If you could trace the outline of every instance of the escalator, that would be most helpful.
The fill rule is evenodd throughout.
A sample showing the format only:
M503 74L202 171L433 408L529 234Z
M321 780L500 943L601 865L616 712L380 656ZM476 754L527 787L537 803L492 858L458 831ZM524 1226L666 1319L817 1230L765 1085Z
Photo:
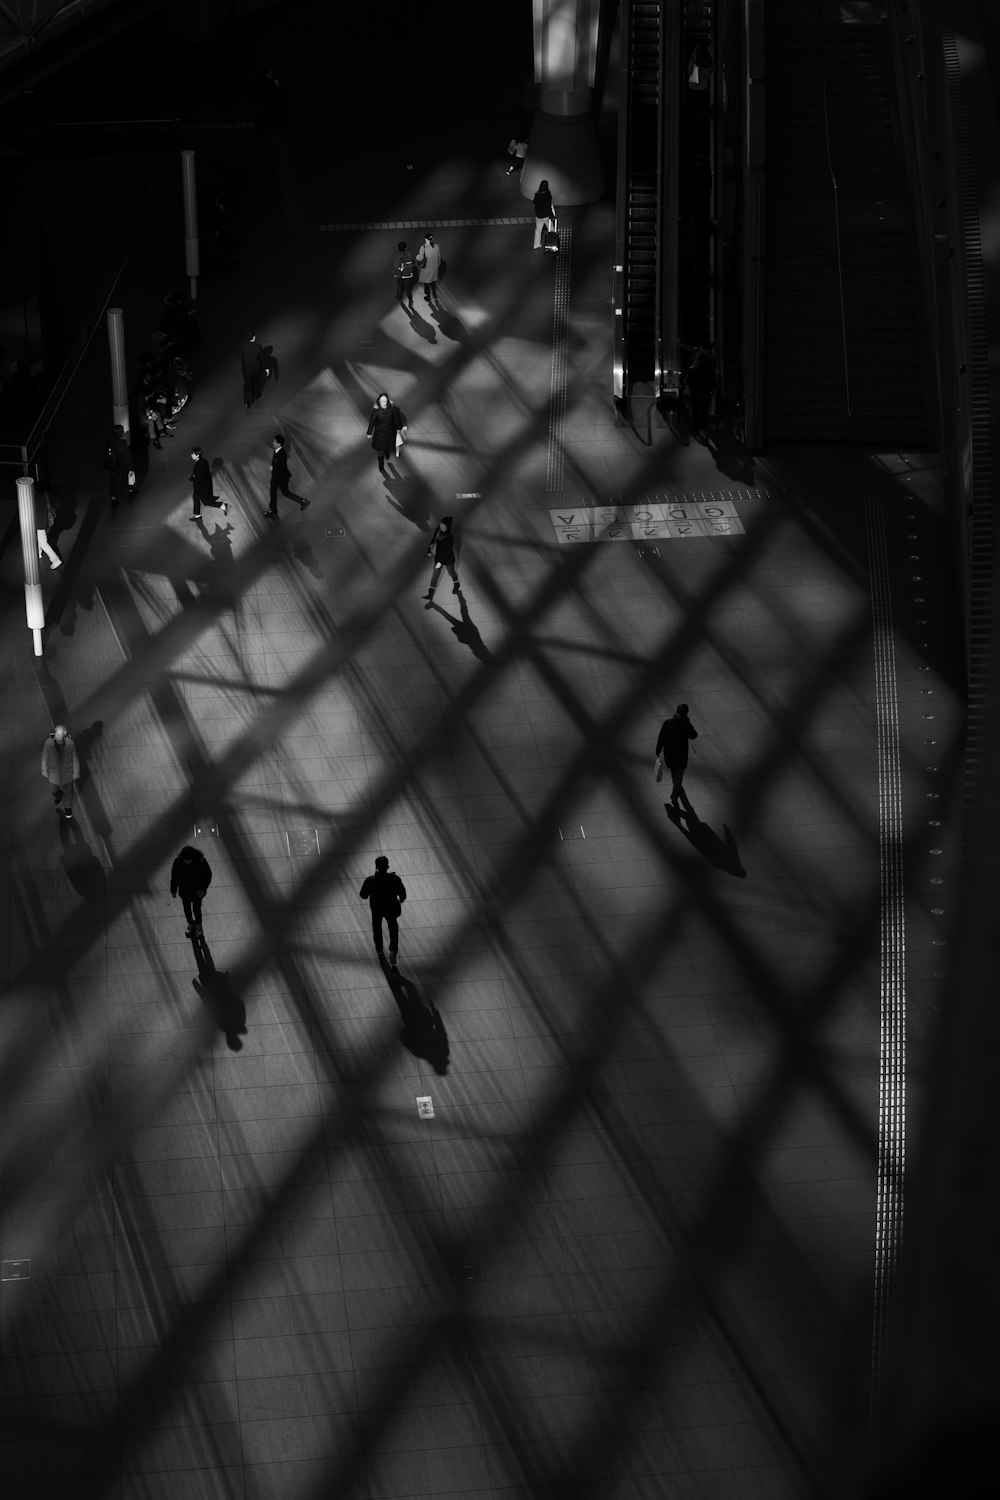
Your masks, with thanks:
M766 188L763 366L763 427L768 444L777 440L853 444L914 450L930 446L915 267L910 248L910 226L893 122L893 107L883 35L874 6L812 6L799 0L769 0L765 13L766 95L765 130Z
M628 45L627 167L624 188L624 247L623 328L629 390L637 384L654 384L657 371L657 298L659 189L660 182L661 0L633 0Z

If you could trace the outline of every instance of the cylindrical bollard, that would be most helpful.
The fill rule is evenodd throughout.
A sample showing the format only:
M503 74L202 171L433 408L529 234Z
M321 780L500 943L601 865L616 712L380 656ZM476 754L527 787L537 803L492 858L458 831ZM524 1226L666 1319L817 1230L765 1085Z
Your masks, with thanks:
M182 151L182 170L185 232L185 259L186 271L189 278L191 301L197 301L197 278L200 272L195 161L195 153L190 149Z
M44 626L44 606L39 575L38 545L34 482L30 476L17 478L18 509L24 567L26 622L33 635L34 655L42 655L41 631Z
M130 435L128 388L124 349L124 336L123 311L119 308L109 308L107 312L108 331L112 381L113 425L119 424L123 426L127 441Z

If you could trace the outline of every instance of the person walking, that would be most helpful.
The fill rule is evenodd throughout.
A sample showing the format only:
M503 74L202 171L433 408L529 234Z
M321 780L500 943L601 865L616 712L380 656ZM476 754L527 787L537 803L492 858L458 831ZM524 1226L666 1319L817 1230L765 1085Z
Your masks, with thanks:
M388 929L389 943L389 961L392 968L396 969L398 950L398 919L401 913L401 906L407 897L405 887L399 876L389 869L389 862L386 856L378 856L375 861L375 874L367 876L359 892L361 899L369 901L371 911L374 942L377 953L381 957L383 953L383 939L382 924L384 919Z
M212 881L212 870L204 854L192 846L184 846L174 860L171 871L170 892L172 899L180 895L187 925L186 936L202 935L202 902Z
M406 241L398 242L394 268L396 284L396 296L401 306L406 305L413 309L413 288L416 272L414 260L408 251Z
M126 439L124 425L116 424L113 429L106 460L106 466L109 472L109 478L111 505L115 506L124 498L131 496L134 492L134 462L131 450Z
M688 704L678 704L673 716L663 722L655 747L655 756L662 756L663 763L671 772L672 781L671 802L676 807L688 759L688 742L698 737L697 733L690 721Z
M53 523L47 491L36 481L33 487L37 546L39 559L44 556L48 558L51 570L55 570L62 566L63 561L53 549L48 538L48 528Z
M79 762L75 744L65 725L56 725L43 744L41 763L41 773L48 781L56 809L62 804L62 816L67 820L73 820L72 808L75 784L79 776Z
M192 484L192 493L193 513L189 519L195 523L201 519L201 505L222 509L224 517L228 515L228 504L214 495L211 472L208 461L204 456L201 447L196 446L190 449L194 467L189 479Z
M425 300L434 305L437 301L437 286L442 260L440 248L430 231L425 233L423 242L417 254L416 261L419 271L419 281L423 288Z
M407 436L407 426L402 412L390 399L387 393L381 392L377 398L369 419L367 433L377 457L380 474L386 474L385 461L396 454Z
M309 500L294 493L289 488L290 474L287 455L284 445L284 436L277 432L273 437L270 482L270 500L269 509L264 513L267 518L277 518L277 499L279 491L288 498L295 501L303 512L309 505Z
M432 601L442 568L446 568L453 581L453 593L460 593L460 585L456 570L456 560L455 539L452 522L452 517L448 516L441 520L432 537L427 551L434 559L432 573L427 592L424 597L428 602Z
M528 147L528 142L512 138L507 146L507 154L512 158L506 174L508 176L520 174L523 169Z
M704 348L698 348L682 382L682 391L688 402L692 431L696 434L706 434L710 426L712 401L716 386L715 362L710 351Z
M544 236L553 228L556 218L556 213L547 179L542 179L533 198L535 217L533 250L542 248Z
M239 355L243 380L243 397L246 409L250 409L255 400L259 399L262 393L262 382L269 372L263 350L257 341L256 334L253 330L248 330L239 346Z

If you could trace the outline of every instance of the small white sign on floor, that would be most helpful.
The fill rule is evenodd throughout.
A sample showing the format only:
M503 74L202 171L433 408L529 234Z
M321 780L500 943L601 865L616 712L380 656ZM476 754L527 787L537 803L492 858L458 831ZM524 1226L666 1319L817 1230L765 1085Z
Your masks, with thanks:
M417 1111L420 1118L434 1118L434 1110L432 1096L416 1096Z

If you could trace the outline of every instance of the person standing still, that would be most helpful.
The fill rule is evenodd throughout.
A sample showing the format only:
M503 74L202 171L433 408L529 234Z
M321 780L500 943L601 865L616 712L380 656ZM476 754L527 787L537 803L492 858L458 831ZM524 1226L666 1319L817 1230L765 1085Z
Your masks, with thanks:
M432 601L442 568L446 568L453 581L453 593L460 593L460 585L456 570L456 553L452 517L443 517L432 537L427 551L435 559L427 592L424 597L428 602Z
M370 416L367 433L377 457L380 474L386 474L385 461L395 455L407 435L407 426L402 412L391 401L387 393L383 392L378 396Z
M265 356L253 330L248 330L239 346L239 355L243 380L243 397L246 409L250 409L254 401L260 398L262 391L262 383L268 372Z
M382 924L384 920L388 928L390 965L396 969L398 950L398 919L401 913L401 906L407 897L405 887L399 876L389 869L389 862L386 856L378 856L375 861L375 874L367 876L359 892L361 899L369 901L371 912L374 943L380 959L383 953L383 939Z
M125 436L125 430L123 424L116 424L113 430L106 461L109 474L110 496L112 506L117 506L122 499L132 495L134 482L134 463L132 453Z
M214 508L221 508L224 517L228 515L228 504L214 495L210 466L200 447L194 447L191 451L191 457L194 463L194 467L189 479L192 484L192 493L193 513L189 519L194 522L201 520L201 505L205 505Z
M67 820L71 820L75 784L79 776L79 760L73 739L64 725L56 725L44 742L41 760L41 773L48 781L56 809L63 803L62 816Z
M419 281L424 291L425 300L433 305L438 301L437 285L441 264L441 249L430 232L425 232L423 242L417 254L416 261L419 268Z
M664 764L671 772L672 781L671 802L676 807L688 759L688 742L697 737L697 733L690 721L688 705L683 703L678 705L673 716L663 722L656 744L655 755L662 755Z
M396 296L401 306L406 305L413 309L413 288L415 277L415 261L408 251L406 242L398 242L394 266L394 274L396 282Z
M539 187L533 198L535 217L533 250L542 248L544 235L552 228L556 217L556 213L547 179L543 179L539 182Z
M212 870L204 854L192 846L184 846L173 863L171 871L170 894L173 899L180 895L186 921L186 936L201 935L202 931L201 917L202 913L201 904L212 881Z
M284 436L278 432L273 438L270 483L270 500L269 509L264 513L267 518L277 518L277 499L279 491L288 498L295 501L303 512L311 502L293 492L289 488L290 474L287 455L284 446Z

